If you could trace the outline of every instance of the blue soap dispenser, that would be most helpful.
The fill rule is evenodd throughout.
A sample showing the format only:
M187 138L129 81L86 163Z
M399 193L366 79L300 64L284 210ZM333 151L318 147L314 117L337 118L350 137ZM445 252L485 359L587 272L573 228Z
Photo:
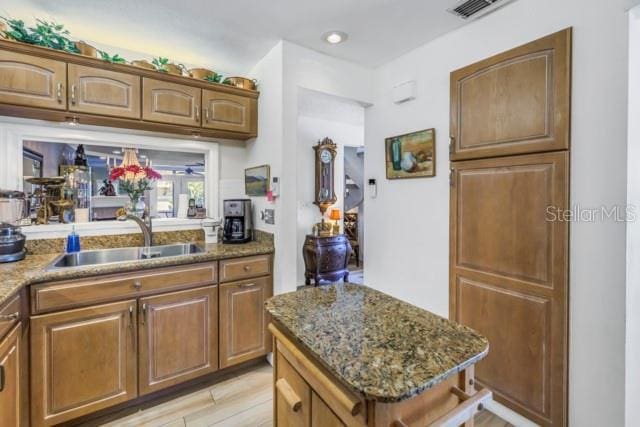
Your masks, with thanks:
M72 231L67 237L66 253L72 253L79 252L80 250L80 240L79 235L76 233L75 226L74 224L72 227Z

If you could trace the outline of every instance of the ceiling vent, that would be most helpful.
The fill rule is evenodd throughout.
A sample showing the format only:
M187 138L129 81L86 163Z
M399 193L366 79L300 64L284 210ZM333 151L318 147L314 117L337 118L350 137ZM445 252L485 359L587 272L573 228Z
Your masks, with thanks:
M515 0L459 0L454 7L447 9L447 11L465 20L469 20L476 19L489 13Z

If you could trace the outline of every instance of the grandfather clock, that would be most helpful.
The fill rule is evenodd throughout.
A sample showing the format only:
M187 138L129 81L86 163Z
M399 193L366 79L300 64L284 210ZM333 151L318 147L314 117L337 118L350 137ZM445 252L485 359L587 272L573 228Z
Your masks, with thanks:
M337 152L337 146L331 139L325 138L313 147L315 154L315 197L314 204L318 206L323 219L319 226L319 235L307 234L303 248L303 256L305 263L305 284L309 285L313 279L316 285L343 280L348 281L348 271L347 266L351 253L351 248L348 238L343 235L331 235L329 231L332 227L324 222L324 214L328 208L336 203L337 199L334 188L334 181L335 169L334 165Z

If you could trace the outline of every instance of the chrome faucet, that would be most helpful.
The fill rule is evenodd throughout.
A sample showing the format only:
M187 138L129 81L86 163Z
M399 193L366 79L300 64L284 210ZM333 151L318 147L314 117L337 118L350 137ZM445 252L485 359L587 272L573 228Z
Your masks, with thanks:
M141 230L143 234L144 240L144 246L147 247L153 246L153 240L152 221L151 216L145 213L142 220L137 216L126 214L128 215L123 215L116 218L120 221L125 221L129 219L137 223Z

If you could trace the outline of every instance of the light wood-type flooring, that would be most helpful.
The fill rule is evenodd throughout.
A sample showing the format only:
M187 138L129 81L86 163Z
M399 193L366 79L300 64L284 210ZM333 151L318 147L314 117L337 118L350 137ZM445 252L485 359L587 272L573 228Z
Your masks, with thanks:
M237 373L233 376L214 385L204 386L199 390L122 417L115 419L103 425L114 427L152 426L161 427L198 427L213 426L217 427L272 426L273 399L272 380L272 368L266 362ZM511 427L511 424L486 411L476 416L476 427Z

